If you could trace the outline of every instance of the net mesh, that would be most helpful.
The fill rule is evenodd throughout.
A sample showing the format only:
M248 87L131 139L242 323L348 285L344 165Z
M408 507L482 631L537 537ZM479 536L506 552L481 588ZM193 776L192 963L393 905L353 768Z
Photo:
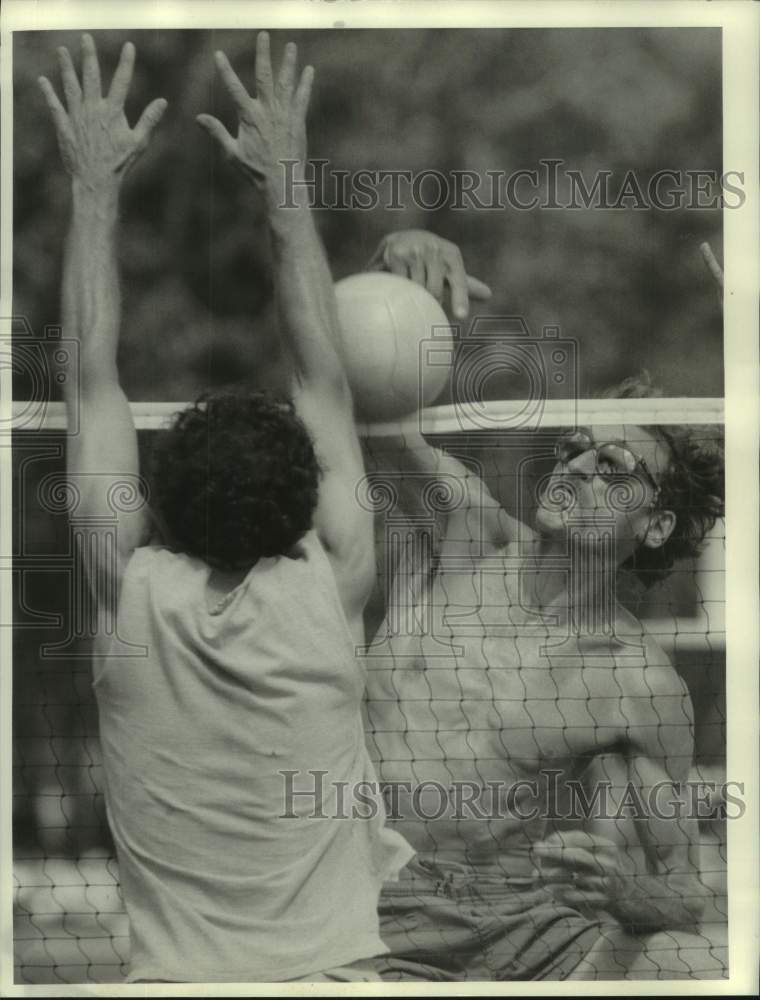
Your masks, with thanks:
M504 826L502 814L497 819L425 818L437 805L419 797L411 836L420 851L413 879L381 900L384 933L393 953L385 974L430 979L466 974L473 979L563 978L571 967L587 978L711 978L727 974L725 763L724 525L718 520L699 557L678 561L668 579L644 590L634 578L619 582L617 596L654 645L686 685L694 713L662 711L662 692L639 692L648 709L627 725L655 728L668 754L693 753L687 779L708 792L699 820L689 826L689 866L704 888L706 903L697 923L647 935L597 906L567 907L556 892L556 876L536 887L535 846L548 832L543 820ZM508 568L482 565L476 521L463 515L448 540L455 543L442 562L434 518L416 522L403 503L413 477L397 474L391 506L375 492L386 467L402 468L400 456L380 443L384 429L366 430L365 455L377 527L378 584L366 612L368 674L367 723L369 744L386 788L408 781L432 789L499 779L504 785L571 758L600 736L612 708L587 687L573 695L534 687L535 645L555 640L524 617L531 611L508 583ZM45 478L63 471L64 447L60 413L51 410L44 428L17 432L14 442L14 901L16 982L21 984L119 982L126 973L129 951L128 925L105 811L96 708L91 688L89 626L77 617L77 566L65 512L43 502ZM546 433L503 447L489 430L463 429L450 414L438 412L424 429L429 442L456 456L506 511L529 521L535 509L535 485L550 464L547 442L567 426L556 418ZM177 405L162 404L137 410L141 451L149 448L154 430ZM630 422L623 402L616 407L594 403L583 422L613 425ZM648 400L648 417L639 406L636 424L653 424L683 411L668 400ZM717 418L694 433L712 439L723 430ZM668 825L660 826L654 852L666 849ZM579 824L553 823L560 838ZM619 778L611 764L607 777L619 791ZM476 511L470 490L462 508ZM704 415L696 400L689 412Z

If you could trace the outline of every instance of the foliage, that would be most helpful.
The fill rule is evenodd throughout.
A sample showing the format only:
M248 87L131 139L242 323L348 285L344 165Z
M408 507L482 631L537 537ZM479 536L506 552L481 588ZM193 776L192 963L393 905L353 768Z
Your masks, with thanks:
M540 159L557 158L592 182L595 170L613 170L617 179L632 169L643 184L657 169L722 171L720 32L716 29L523 29L515 30L288 31L318 72L309 120L311 157L328 159L332 169L474 170L479 173L536 168ZM114 69L121 44L129 38L137 44L137 68L127 110L132 122L151 98L165 96L170 106L149 150L126 184L122 206L121 261L125 299L120 369L131 399L184 399L240 376L271 384L280 368L268 240L259 198L219 155L193 118L206 110L233 124L233 111L214 72L213 50L223 48L246 83L253 87L253 35L246 31L159 31L95 32L106 80ZM322 210L317 215L336 279L365 266L382 234L397 228L428 228L460 244L468 269L495 289L489 312L523 316L534 335L550 324L580 344L580 390L586 395L647 366L670 396L722 394L722 318L714 288L699 255L698 244L707 238L721 256L721 209L455 210L448 205L430 212L408 204L401 210ZM58 321L61 256L70 196L36 78L42 73L57 83L56 45L66 44L78 62L78 36L73 32L28 32L14 36L14 313L26 315L35 331ZM489 390L506 396L520 393L506 376ZM272 46L277 53L286 36L276 31Z

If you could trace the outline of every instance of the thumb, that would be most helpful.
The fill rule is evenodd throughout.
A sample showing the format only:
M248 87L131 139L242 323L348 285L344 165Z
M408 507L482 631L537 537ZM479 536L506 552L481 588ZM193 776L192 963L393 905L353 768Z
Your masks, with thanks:
M486 300L492 297L492 293L490 287L476 278L467 275L467 284L468 294L470 298L478 300Z
M555 838L555 843L559 846L568 849L580 848L588 850L592 849L597 840L595 836L583 830L570 830L556 831L550 839Z
M556 850L556 848L564 845L567 835L567 831L554 831L533 845L533 850L546 849L551 849Z
M224 125L216 117L206 114L201 114L196 117L196 121L211 137L217 141L227 156L234 157L236 150L236 143Z
M371 258L366 265L364 270L383 270L386 265L385 260L386 240L382 239Z
M167 100L160 98L153 101L146 107L136 125L134 131L139 146L144 146L147 142L151 133L162 117L167 107Z

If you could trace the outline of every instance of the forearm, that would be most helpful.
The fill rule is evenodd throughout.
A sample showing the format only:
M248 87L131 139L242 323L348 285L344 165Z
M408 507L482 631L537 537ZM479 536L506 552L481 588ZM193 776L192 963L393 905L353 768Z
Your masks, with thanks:
M679 771L668 772L660 757L621 751L597 753L583 767L581 775L587 803L595 802L581 829L557 830L536 847L543 878L555 883L554 893L565 903L591 912L606 911L631 931L691 928L700 921L709 889L702 881L692 850L700 837L696 820L687 815L688 801L679 797L680 782L684 781L689 768L679 763ZM633 693L646 690L652 701L652 715L659 720L658 737L672 761L689 762L693 750L690 737L668 731L670 721L684 728L677 714L665 699L653 694L664 681L651 666L638 682L631 678L626 681ZM672 813L668 817L659 809L643 812L645 801L654 805L657 790L669 788L675 797L667 804ZM637 709L623 697L625 715L634 719ZM632 801L643 811L631 815Z
M643 874L634 876L631 880L630 891L626 892L609 907L610 911L623 925L647 930L668 929L691 929L700 920L709 890L696 873L676 874Z
M275 272L276 295L283 336L292 355L298 377L307 382L322 381L343 385L344 380L338 335L338 318L332 279L325 252L315 226L305 193L301 192L294 195L298 208L270 205L270 221Z
M90 190L75 181L72 187L72 214L65 248L62 303L64 329L67 335L79 340L79 367L67 381L67 403L95 393L101 388L118 386L116 363L120 317L120 296L116 247L118 189L115 185L99 191Z
M441 527L448 523L454 525L448 518L453 514L458 515L458 527L466 544L503 545L519 535L520 525L503 510L478 474L466 467L462 461L443 450L432 446L419 431L411 429L397 436L371 439L370 449L377 466L375 476L380 482L386 475L395 487L402 507L408 514L423 514L428 517L436 510Z
M423 497L427 489L441 477L441 466L445 458L444 453L430 445L419 431L411 430L402 434L386 437L374 437L370 439L369 450L372 460L368 468L372 470L373 477L378 483L386 482L398 496L400 505L407 514L430 516L431 512Z

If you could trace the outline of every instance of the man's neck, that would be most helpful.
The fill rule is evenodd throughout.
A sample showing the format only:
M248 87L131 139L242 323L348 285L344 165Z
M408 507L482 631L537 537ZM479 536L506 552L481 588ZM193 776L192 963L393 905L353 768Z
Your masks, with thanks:
M584 622L591 611L596 621L608 610L612 616L616 605L617 566L614 560L614 551L602 544L581 545L575 546L572 538L538 535L523 573L526 601L538 609L545 609L552 605L566 613L573 620Z

